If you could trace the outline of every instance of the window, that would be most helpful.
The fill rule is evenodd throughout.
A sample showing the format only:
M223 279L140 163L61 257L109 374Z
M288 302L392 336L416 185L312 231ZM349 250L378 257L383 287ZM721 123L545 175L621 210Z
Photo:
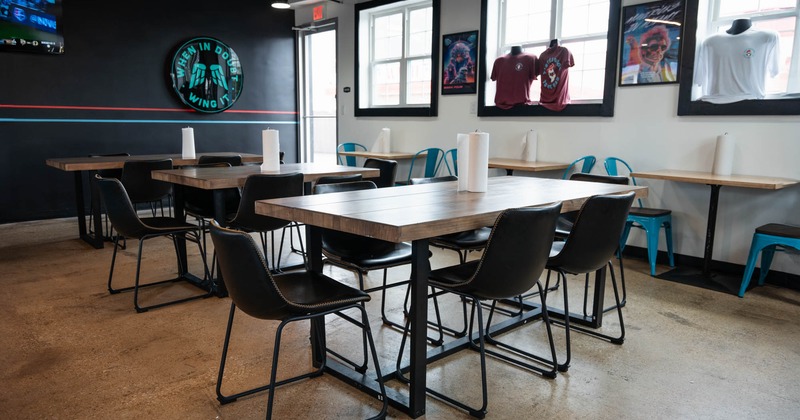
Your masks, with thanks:
M798 26L800 22L800 9L796 0L689 0L687 4L687 24L685 30L685 48L684 55L689 72L681 77L678 115L795 115L800 114L800 57L798 41ZM728 103L711 103L701 99L703 92L695 77L698 66L698 48L709 36L727 31L736 19L749 19L753 28L774 31L778 33L778 74L774 77L766 77L764 88L764 99L751 99Z
M380 0L356 5L356 116L437 116L437 100L438 73L435 68L438 46L439 0Z
M483 11L482 22L484 38L482 75L483 87L479 94L479 116L535 115L613 116L613 109L616 69L617 43L619 38L620 0L483 0ZM536 105L540 92L541 84L538 79L533 82L529 95L535 106L517 106L507 110L502 110L494 106L496 83L490 79L494 59L508 53L513 46L519 46L524 51L538 56L548 48L554 39L574 56L575 66L569 69L569 94L572 102L563 111L553 112Z

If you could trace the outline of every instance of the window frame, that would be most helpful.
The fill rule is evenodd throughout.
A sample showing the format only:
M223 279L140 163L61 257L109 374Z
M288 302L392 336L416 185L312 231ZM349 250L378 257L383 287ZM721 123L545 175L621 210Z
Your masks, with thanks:
M490 73L490 60L486 53L487 47L486 36L481 37L479 76L480 83L478 103L478 116L498 117L519 116L544 116L613 117L615 97L619 39L620 39L621 5L621 0L609 0L609 16L603 94L602 103L579 103L571 104L561 111L553 111L539 105L531 106L517 106L507 110L501 109L493 105L486 105L486 95L485 82L488 78ZM483 34L487 34L488 0L481 0L481 30Z
M691 99L694 80L694 65L696 57L698 20L699 10L699 0L687 0L686 7L684 35L682 40L683 46L683 56L681 62L678 105L677 115L681 116L702 115L800 115L800 98L774 98L747 100L724 104L718 104ZM800 35L795 33L795 43L800 42Z
M375 0L370 2L355 4L355 36L354 73L355 99L354 116L359 117L368 117L372 116L383 117L396 116L400 117L413 116L433 117L438 115L438 75L440 23L441 0L431 0L432 13L431 68L430 103L422 106L403 105L399 106L373 106L361 103L360 97L361 89L360 51L361 47L360 43L361 11L377 8L396 3L400 3L407 0ZM401 77L401 92L402 102L407 102L406 78ZM409 41L408 34L404 32L403 37L404 51ZM400 61L403 65L407 64L409 56ZM371 74L367 74L370 84L367 89L371 88ZM371 40L373 36L371 32L367 38ZM374 64L370 59L370 67ZM419 55L412 58L419 59Z

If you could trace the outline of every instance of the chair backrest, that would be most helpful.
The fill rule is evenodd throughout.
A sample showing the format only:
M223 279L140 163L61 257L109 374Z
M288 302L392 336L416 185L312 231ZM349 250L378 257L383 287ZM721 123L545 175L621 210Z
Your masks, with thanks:
M350 175L328 176L323 176L318 178L314 183L318 185L338 183L361 181L363 178L361 174L348 174Z
M100 195L106 209L106 213L114 228L120 235L130 238L140 238L150 230L141 220L138 216L134 207L121 181L115 178L106 178L96 175L94 180L97 184Z
M568 179L570 176L573 170L584 173L589 173L592 169L596 162L596 157L591 155L587 155L580 158L572 162L565 170L563 174L562 179ZM576 169L578 165L580 165L580 169Z
M602 268L613 256L619 246L619 242L635 193L630 192L625 194L607 195L599 195L591 197L584 203L578 214L569 236L564 245L562 250L547 263L551 266L557 266L570 273L588 273Z
M368 253L375 255L380 255L394 248L394 244L390 242L323 228L322 233L322 242L323 250L335 250L335 254L358 255L362 255ZM313 194L319 194L376 189L378 187L371 181L359 181L355 182L332 184L315 185Z
M459 177L452 175L437 177L427 178L412 178L410 182L411 185L416 185L434 183L444 182L457 181Z
M425 166L423 172L423 177L435 177L439 169L445 153L443 149L437 148L429 148L418 151L411 160L407 181L409 184L413 174L415 162L421 155L425 154Z
M162 160L129 160L124 163L122 174L120 179L126 190L130 199L134 203L140 203L157 201L168 196L172 190L172 184L167 182L160 181L152 179L151 172L155 170L173 169L173 164L172 159L164 159Z
M487 244L476 271L465 287L477 296L487 299L502 299L517 296L533 287L544 269L547 262L554 236L556 221L562 206L561 202L547 206L531 208L508 209L502 212L496 220Z
M206 218L214 218L214 204L213 191L199 188L184 186L183 191L184 206L187 213ZM235 212L239 204L239 196L238 192L233 189L231 191L225 190L226 213L231 213ZM228 167L232 167L230 163L222 161L187 166L187 168Z
M347 142L345 143L340 143L337 147L337 163L340 165L352 166L356 166L357 162L356 157L352 156L344 156L344 161L339 153L340 152L367 151L367 147L361 144L352 142Z
M380 175L376 178L371 178L378 188L390 187L395 185L396 176L398 164L395 160L389 160L373 158L368 158L364 164L364 168L376 168L380 170Z
M231 224L235 226L239 226L254 231L264 231L275 230L288 225L291 221L255 214L255 201L259 200L303 195L304 183L304 176L300 172L288 174L254 174L247 177L242 193L237 213Z
M250 316L261 319L279 319L287 313L287 302L281 295L269 271L267 264L254 241L253 237L246 233L220 227L215 220L211 222L211 235L221 272L230 297L235 305Z
M450 175L458 176L458 159L457 148L446 150L442 159L449 174Z
M618 164L622 164L628 171L628 175L633 185L638 185L635 178L631 174L634 172L632 168L628 163L621 159L616 157L607 157L604 161L604 166L607 174L614 176L619 175ZM643 207L642 199L637 199L639 207Z
M97 174L104 178L115 178L119 179L122 174L122 169L102 169L97 171ZM101 154L91 154L87 156L91 158L107 157L111 157L130 156L130 154L126 152L121 153Z
M242 166L242 157L239 155L225 156L207 155L203 155L198 158L198 164L200 165L214 163L219 163L221 162L228 163L232 166Z
M586 173L573 173L569 179L571 180L589 182L604 183L622 185L628 185L629 181L628 177L620 176L607 175Z

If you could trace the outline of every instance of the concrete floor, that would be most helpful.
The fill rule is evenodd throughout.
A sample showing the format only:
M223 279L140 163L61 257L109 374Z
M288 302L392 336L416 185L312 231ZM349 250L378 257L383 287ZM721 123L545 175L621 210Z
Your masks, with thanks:
M194 301L138 314L134 312L131 293L108 295L105 286L112 249L94 250L77 238L74 218L0 225L0 270L3 274L0 301L1 418L21 419L64 418L263 419L267 397L263 393L222 406L216 401L214 389L230 300L215 298ZM552 381L493 359L488 361L490 387L488 419L529 418L720 418L800 418L800 292L767 285L748 292L743 298L650 278L645 262L628 259L626 264L628 303L624 310L627 337L622 347L575 333L573 340L573 361L570 370ZM278 419L363 419L375 413L377 402L328 375L277 390L274 416ZM275 324L238 315L235 324L225 387L252 386L267 380ZM477 353L464 351L428 367L429 384L475 402L479 398ZM306 323L289 326L283 339L280 376L307 369L309 358ZM400 334L380 324L378 294L368 306L384 369L394 366ZM146 246L147 276L166 278L174 268L169 242L155 239ZM344 322L329 321L329 345L354 354L360 333ZM507 335L508 340L534 347L543 345L542 322L534 322ZM118 259L118 284L131 283L135 267L136 242L131 242ZM470 418L464 413L429 397L425 419ZM177 285L143 293L145 302L196 292L193 288ZM433 268L455 263L454 253L434 251ZM400 320L401 290L388 295L393 316ZM355 285L350 273L326 267L327 274ZM616 332L615 316L607 316L603 331ZM408 267L389 270L392 278L408 277ZM570 291L581 291L582 280L573 278ZM555 327L556 342L563 346L563 329ZM404 414L390 408L389 418L407 418ZM189 264L196 269L199 259L195 254ZM380 281L379 273L372 273L372 282Z

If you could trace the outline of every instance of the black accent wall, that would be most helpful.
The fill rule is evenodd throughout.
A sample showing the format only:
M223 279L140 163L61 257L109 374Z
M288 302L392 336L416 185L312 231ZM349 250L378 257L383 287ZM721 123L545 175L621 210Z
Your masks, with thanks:
M75 215L73 174L45 166L46 158L125 152L136 154L181 153L181 127L193 126L197 153L221 151L261 152L261 130L268 127L280 130L281 146L288 162L296 162L297 140L296 67L293 25L294 12L274 10L264 0L211 1L207 0L127 1L70 0L64 3L65 54L61 55L18 53L0 53L0 216L0 223ZM184 41L195 36L209 36L221 40L235 50L243 66L244 88L238 101L226 112L215 114L204 114L188 110L173 93L168 79L168 67L174 50Z

